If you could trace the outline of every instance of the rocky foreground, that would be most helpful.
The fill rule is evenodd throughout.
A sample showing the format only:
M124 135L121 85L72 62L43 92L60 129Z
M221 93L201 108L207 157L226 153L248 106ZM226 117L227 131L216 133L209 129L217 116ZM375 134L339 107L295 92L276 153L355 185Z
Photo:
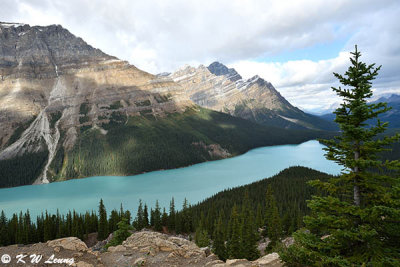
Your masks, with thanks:
M218 259L218 257L210 252L208 248L199 248L195 243L180 237L172 236L150 231L141 231L133 234L121 245L114 247L110 247L107 252L94 251L86 246L84 242L79 239L74 237L64 238L26 246L22 246L14 245L0 248L1 261L8 259L3 256L6 254L10 256L11 262L4 266L75 266L77 267L126 266L216 266L220 267L227 266L269 266L273 267L278 266L282 266L278 254L274 253L265 256L254 261L248 261L244 259L235 259L224 262ZM18 259L22 260L17 264ZM37 262L30 262L35 259Z

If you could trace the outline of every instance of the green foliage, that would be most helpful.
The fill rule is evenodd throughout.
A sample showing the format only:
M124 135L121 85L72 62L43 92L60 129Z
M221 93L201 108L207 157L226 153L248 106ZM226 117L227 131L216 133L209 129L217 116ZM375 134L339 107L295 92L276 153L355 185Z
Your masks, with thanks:
M146 222L145 222L143 206L141 198L139 201L139 205L137 211L137 215L133 223L135 229L140 230L141 230L147 226Z
M196 229L195 238L195 243L200 247L205 247L209 246L210 242L210 239L207 230L206 230L200 226Z
M218 218L218 219L215 223L213 237L214 235L213 246L213 251L221 260L225 261L228 257L227 253L227 249L225 245L225 238L223 220L223 216L221 212L220 211Z
M107 217L107 213L102 199L101 199L99 204L98 217L99 215L98 230L98 240L103 240L107 238L109 234L108 224Z
M233 206L242 207L245 192L247 189L253 213L257 214L257 206L259 205L264 214L262 226L268 222L264 219L269 217L269 210L266 206L266 196L268 187L270 184L272 191L280 193L275 195L276 203L280 217L285 214L289 214L292 231L297 230L303 216L309 213L306 202L310 197L318 191L316 189L307 184L307 182L316 179L324 181L333 176L304 167L292 167L282 171L276 175L250 184L222 191L211 197L206 199L198 204L194 205L190 208L194 222L199 222L203 213L204 215L208 233L213 233L215 224L221 211L223 216L222 220L224 225L228 225ZM285 233L290 229L282 228Z
M269 243L267 249L266 247L266 251L270 252L277 245L280 238L282 236L282 232L281 219L279 214L277 205L271 186L269 185L267 190L266 197L266 216L265 221L267 222L266 225L266 231L267 235L271 242Z
M257 259L260 255L257 246L257 242L259 239L259 235L258 230L255 223L255 219L252 206L249 197L248 191L245 191L245 193L242 207L241 218L241 256L249 260L253 260Z
M121 103L121 101L115 101L110 105L109 109L114 110L118 109L123 107Z
M241 258L242 256L241 241L241 223L238 211L236 206L233 206L232 211L230 218L229 225L229 235L227 243L227 247L228 253L229 258Z
M32 184L35 180L40 174L47 160L48 156L48 150L39 152L31 153L27 153L21 156L18 156L14 158L0 161L0 187L11 187L23 185Z
M383 123L378 119L376 125L368 125L366 121L376 118L388 110L386 103L376 103L368 104L366 100L372 96L371 82L378 74L380 67L375 68L374 64L368 65L359 61L360 54L357 49L352 54L351 65L345 75L334 74L343 85L351 87L348 89L332 88L344 101L335 112L337 121L343 133L334 140L323 140L328 145L326 157L336 162L344 167L343 175L324 181L317 180L310 183L329 194L325 196L315 195L308 204L312 211L311 215L303 218L308 231L299 231L294 234L296 244L281 253L281 257L288 265L299 266L307 265L318 266L400 266L400 182L398 174L391 176L377 172L387 169L394 171L400 168L399 161L383 161L379 159L378 154L386 149L393 142L400 139L399 134L377 138L377 135L385 131L388 123Z
M157 231L162 231L161 211L158 200L156 200L155 209L153 213L153 221L154 229Z
M171 230L175 229L175 218L176 214L175 207L174 199L173 197L170 203L170 206L168 220L168 227L169 231L173 231Z
M126 218L122 218L121 221L118 222L117 227L118 225L118 230L115 231L113 237L110 241L106 246L106 248L110 247L111 246L116 246L122 244L122 242L126 240L131 234L131 232L129 232L133 230L133 227L130 225L129 224L127 219Z

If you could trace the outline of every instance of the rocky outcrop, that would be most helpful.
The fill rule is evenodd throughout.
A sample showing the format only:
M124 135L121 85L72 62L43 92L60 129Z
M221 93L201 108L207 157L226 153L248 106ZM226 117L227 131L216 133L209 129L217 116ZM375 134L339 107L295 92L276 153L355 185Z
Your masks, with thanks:
M199 248L195 243L180 237L172 236L150 231L134 232L123 244L115 247L109 247L108 251L101 253L86 247L84 243L78 239L70 237L21 247L17 246L0 247L0 255L9 254L12 260L11 264L16 262L16 255L22 253L27 255L26 262L30 261L30 255L37 254L43 255L42 260L33 266L50 266L44 262L52 257L53 262L64 260L66 266L88 267L93 266L103 267L114 266L152 266L156 267L163 266L192 266L196 267L211 266L217 267L236 266L247 266L251 267L262 266L278 267L282 266L278 254L274 253L265 256L254 261L248 261L244 259L231 259L224 262L219 260L217 256L211 253L206 253L204 249Z
M206 254L206 249L200 248L193 242L180 237L172 236L156 232L148 231L141 231L133 234L119 246L109 248L102 258L105 260L106 264L111 264L112 259L119 258L118 264L125 265L141 263L145 266L234 266L282 266L277 253L272 253L254 261L250 261L243 259L232 259L225 262L218 260L217 256L209 252Z
M70 237L66 238L63 238L50 241L47 242L47 246L55 248L56 247L60 247L68 250L81 251L86 251L89 249L88 248L84 242L79 239L75 237Z

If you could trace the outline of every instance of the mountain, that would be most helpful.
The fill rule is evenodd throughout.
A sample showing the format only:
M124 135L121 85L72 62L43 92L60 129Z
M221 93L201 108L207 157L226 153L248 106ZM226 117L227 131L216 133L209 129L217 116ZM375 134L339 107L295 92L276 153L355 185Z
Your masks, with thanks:
M308 114L293 106L275 89L273 85L256 75L249 79L245 80L232 68L228 68L219 62L215 62L207 67L201 65L197 68L186 66L167 76L185 88L184 92L193 102L203 107L218 111L224 112L231 115L249 120L265 125L271 125L283 128L304 129L335 130L334 124L323 120L314 115Z
M385 102L389 105L387 106L392 108L391 110L385 113L380 115L379 117L382 122L389 122L388 128L400 128L400 95L393 94L387 97L382 97L375 101L374 101L370 103L375 104L381 102ZM328 113L320 116L320 118L324 119L328 121L332 121L335 119L336 115L332 113ZM377 121L368 121L368 123L374 124Z
M49 182L98 175L130 175L153 170L179 167L210 160L223 158L239 154L258 146L301 142L320 136L320 132L286 130L257 124L219 112L199 107L187 95L188 86L183 86L165 75L156 76L140 70L136 67L94 48L59 25L53 25L44 27L22 24L0 23L0 133L0 187ZM219 73L230 72L222 68Z

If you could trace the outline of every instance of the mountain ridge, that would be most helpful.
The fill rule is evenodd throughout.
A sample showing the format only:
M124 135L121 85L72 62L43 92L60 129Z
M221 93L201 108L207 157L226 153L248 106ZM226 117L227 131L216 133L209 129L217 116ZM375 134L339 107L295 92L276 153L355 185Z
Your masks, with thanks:
M370 102L370 104L375 104L381 102L386 102L390 108L392 109L387 112L379 115L379 119L383 122L387 122L389 123L388 128L400 128L400 95L396 94L392 94L389 96L385 96L378 99L374 101ZM327 113L319 116L319 117L328 121L334 121L335 117L337 116L333 113ZM377 120L370 120L366 122L370 124L375 124Z
M185 66L162 78L169 78L184 87L186 95L195 103L203 107L208 108L253 121L265 125L271 125L284 128L330 130L335 130L334 125L315 116L304 112L290 104L275 88L271 83L256 75L249 79L243 79L235 69L227 67L219 62L213 62L207 67L201 65L197 67Z

